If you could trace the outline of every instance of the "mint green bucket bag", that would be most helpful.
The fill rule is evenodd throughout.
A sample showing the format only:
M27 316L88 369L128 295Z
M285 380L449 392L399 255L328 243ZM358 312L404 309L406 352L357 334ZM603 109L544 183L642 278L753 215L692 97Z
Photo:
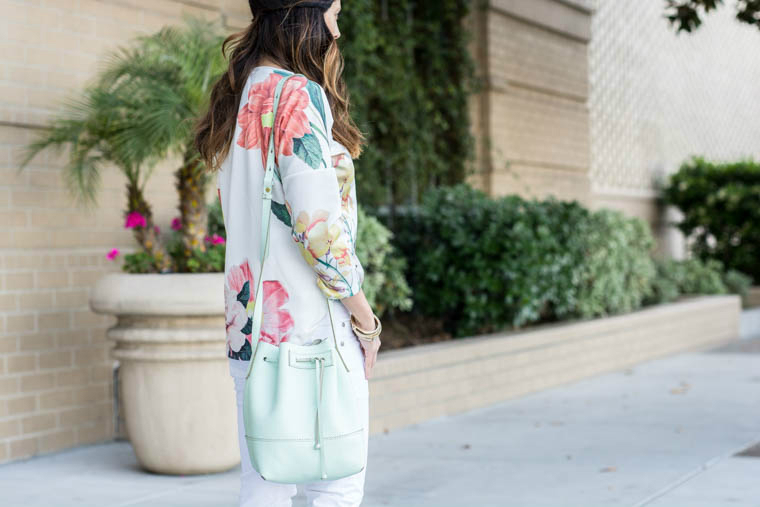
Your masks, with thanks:
M267 481L294 484L342 478L360 472L365 465L364 420L359 414L349 370L337 344L330 300L326 298L333 336L315 336L311 345L300 345L282 342L277 346L258 340L262 318L262 276L258 276L251 336L256 342L246 377L243 402L245 437L253 468ZM262 205L261 250L261 274L268 254L272 180L274 172L274 127L270 133ZM275 118L283 85L292 75L280 79L275 90L273 112Z

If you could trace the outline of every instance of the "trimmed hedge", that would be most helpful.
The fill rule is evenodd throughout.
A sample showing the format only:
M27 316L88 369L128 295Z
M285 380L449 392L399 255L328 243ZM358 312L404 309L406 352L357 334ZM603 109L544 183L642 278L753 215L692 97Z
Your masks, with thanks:
M657 275L653 282L654 291L651 297L646 299L645 304L663 303L673 301L683 294L719 294L736 293L746 300L751 283L751 278L738 271L730 269L726 270L720 261L713 259L702 261L698 259L677 260L655 258Z
M395 241L410 261L407 277L412 285L416 310L443 318L447 327L456 337L497 331L505 327L518 328L534 322L584 318L626 312L636 309L653 293L652 282L657 272L650 252L655 243L646 223L638 218L628 218L620 212L609 210L589 211L576 201L560 201L552 197L542 201L525 199L512 195L494 199L464 184L442 187L427 192L418 213L400 217Z
M663 190L664 201L680 209L685 218L675 225L688 237L694 240L691 246L693 254L703 260L715 259L721 261L726 268L738 270L752 277L756 283L760 282L760 164L750 159L732 163L713 163L696 156L681 165L680 169L669 177Z
M356 254L364 269L364 280L361 286L369 303L378 317L393 313L394 308L403 311L411 309L412 305L411 290L404 276L407 260L397 252L392 242L393 233L378 220L365 212L363 206L357 206L357 223Z

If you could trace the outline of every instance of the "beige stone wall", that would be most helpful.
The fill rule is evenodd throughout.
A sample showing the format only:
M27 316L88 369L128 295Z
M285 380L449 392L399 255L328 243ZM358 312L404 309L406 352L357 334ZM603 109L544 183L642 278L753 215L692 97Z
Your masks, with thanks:
M489 146L486 138L490 93L478 93L470 96L468 105L471 122L471 131L474 137L475 147L475 156L467 172L466 181L473 187L489 193L490 177L491 172ZM487 47L487 34L484 28L487 22L487 10L472 9L463 22L472 35L468 49L474 58L476 66L476 74L482 78L487 72Z
M479 165L485 168L486 174L476 184L492 195L516 194L541 198L551 194L566 199L575 199L588 204L590 186L588 177L589 159L588 72L587 46L589 41L591 12L587 1L547 0L492 0L486 9L472 14L478 29L473 49L481 75L485 78L486 88L473 102L471 110L479 147Z
M755 83L760 82L760 61L757 57L758 29L734 20L736 0L729 0L717 12L709 14L696 34L676 34L663 17L663 2L632 2L628 0L489 0L485 9L474 14L472 24L478 29L473 46L480 73L485 77L486 90L472 100L471 113L479 145L477 165L484 171L469 181L493 195L513 194L541 198L551 194L563 199L576 199L593 209L610 208L645 219L651 226L661 253L677 257L685 256L683 237L666 222L680 219L676 211L664 208L658 198L658 183L692 154L701 154L713 159L733 160L747 156L760 158L756 132L760 131L760 114Z
M760 145L757 134L760 130L760 105L757 88L760 79L759 34L757 28L735 20L735 0L727 0L723 6L704 18L703 24L692 35L684 32L677 35L664 18L662 2L631 2L627 0L594 0L589 56L591 151L589 172L594 207L608 207L646 218L663 239L662 250L673 256L684 256L681 234L668 234L663 220L666 215L657 202L657 183L680 166L692 154L700 154L712 159L736 160L745 156L760 158Z
M0 65L0 292L0 463L114 437L113 366L104 332L116 320L91 313L88 303L90 288L104 273L119 269L104 256L114 246L124 253L135 249L131 234L122 228L126 179L112 166L103 171L97 206L89 210L79 206L64 184L65 154L44 153L18 174L19 150L60 107L61 101L81 88L94 73L102 55L141 32L152 32L167 23L180 22L184 13L213 19L223 15L228 27L245 26L249 15L246 2L227 0L0 0ZM177 207L172 175L175 166L169 161L156 169L147 186L148 198L153 205L157 221L166 231Z

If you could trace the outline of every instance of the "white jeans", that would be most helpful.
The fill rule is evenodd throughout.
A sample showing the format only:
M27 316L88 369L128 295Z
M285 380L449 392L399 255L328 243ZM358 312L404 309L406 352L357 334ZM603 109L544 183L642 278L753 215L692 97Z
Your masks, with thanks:
M230 373L233 378L237 397L238 431L241 460L241 481L239 503L240 507L292 507L292 499L297 493L297 485L278 483L264 480L252 466L245 439L242 409L245 378L248 366L248 361L229 359ZM367 456L369 411L368 400L368 382L364 374L364 355L360 344L350 325L350 315L340 301L333 301L332 305L337 343L355 381L358 407L364 417L365 457ZM364 494L365 473L367 468L366 463L364 469L356 474L336 480L315 482L302 484L309 507L356 507L360 505ZM329 317L326 317L326 323L321 323L317 328L331 336Z

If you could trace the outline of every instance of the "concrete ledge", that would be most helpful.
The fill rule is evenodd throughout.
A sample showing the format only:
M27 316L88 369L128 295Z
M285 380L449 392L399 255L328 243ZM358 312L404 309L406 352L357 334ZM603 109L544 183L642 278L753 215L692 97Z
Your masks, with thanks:
M591 15L594 11L577 0L491 0L490 7L497 12L503 13L577 40L588 42L591 37Z
M746 304L748 308L755 307L760 307L760 286L754 286L749 289L747 296L747 300Z
M752 339L760 336L760 307L752 307L745 309L741 312L739 337L743 339Z
M370 435L445 415L458 413L605 372L616 370L644 361L685 351L699 350L738 339L741 301L737 294L695 297L610 317L534 326L531 330L484 335L380 353L370 384Z

